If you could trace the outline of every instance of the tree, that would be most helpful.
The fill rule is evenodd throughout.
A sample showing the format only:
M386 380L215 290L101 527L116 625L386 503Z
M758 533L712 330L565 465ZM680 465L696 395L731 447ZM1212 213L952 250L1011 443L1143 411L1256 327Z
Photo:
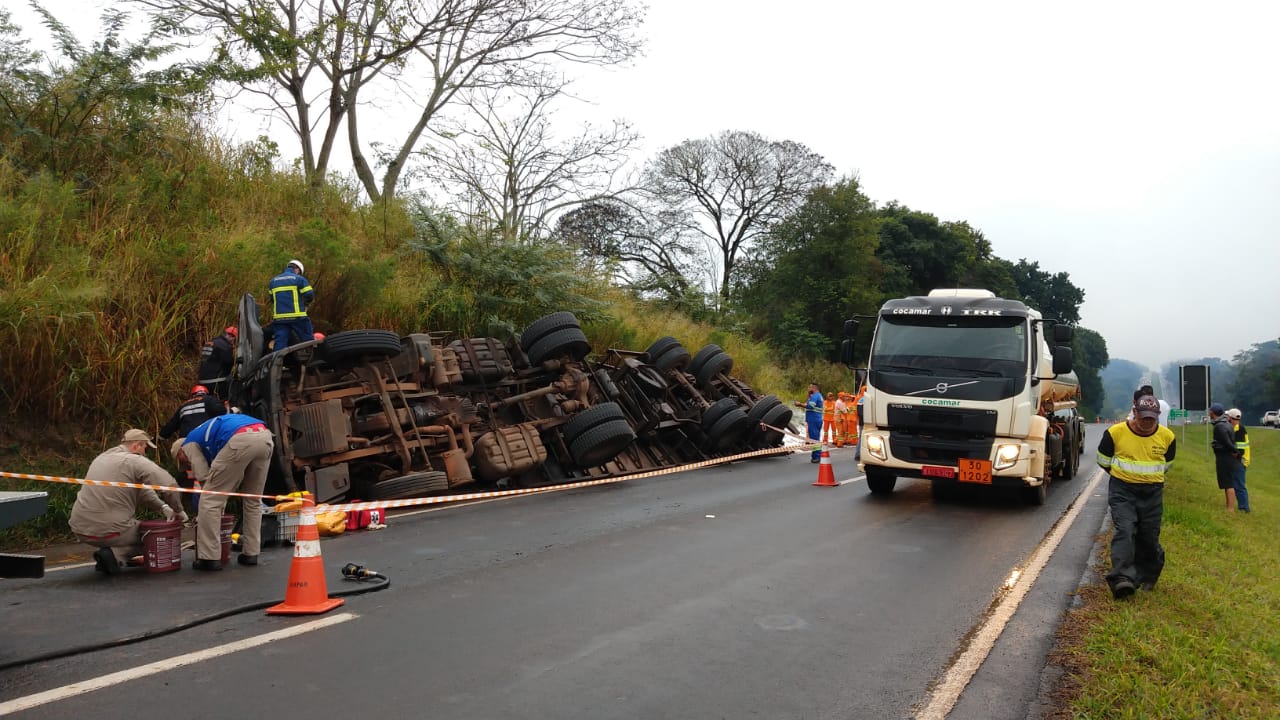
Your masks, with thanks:
M1244 413L1246 424L1255 423L1262 413L1280 407L1280 388L1277 382L1280 378L1280 342L1272 341L1254 344L1250 349L1241 352L1231 362L1236 371L1235 376L1227 386L1228 395L1236 400L1234 404Z
M549 218L589 199L600 199L617 194L611 183L638 137L625 122L617 121L607 130L594 130L588 126L567 140L557 141L551 125L550 104L564 94L564 82L547 77L532 87L481 88L466 102L471 122L457 122L437 131L440 141L421 152L432 161L432 177L461 201L456 210L476 223L491 225L507 240L544 235L549 228Z
M1074 370L1080 384L1081 394L1080 404L1082 412L1087 411L1097 417L1109 403L1100 371L1111 363L1105 340L1097 332L1077 325L1074 330L1072 342Z
M246 0L237 4L219 0L131 0L163 12L181 12L186 25L217 39L217 58L225 79L267 98L275 115L285 118L302 145L303 169L313 185L323 184L339 130L345 122L347 144L355 172L370 199L376 202L395 195L412 154L429 127L452 102L478 89L515 85L536 86L549 64L610 65L631 59L640 47L634 35L644 13L624 0ZM391 108L408 99L416 113L401 136L389 136ZM381 115L372 123L383 140L371 143L363 134L359 113L372 108ZM383 172L379 179L367 154L372 151ZM380 108L389 95L397 100Z
M589 261L601 263L616 281L644 295L655 295L674 306L690 309L689 304L702 305L702 300L688 279L692 272L692 264L695 254L679 223L672 222L660 213L650 213L635 205L628 205L618 200L603 199L589 201L561 216L552 235L553 239L576 249L580 256Z
M880 210L879 241L877 256L884 266L880 284L885 298L926 294L935 288L956 287L966 278L995 280L1004 285L998 267L991 269L989 279L981 266L991 260L990 245L982 234L964 222L941 222L936 216L891 202Z
M1040 269L1038 262L1028 263L1026 259L1020 259L1010 270L1015 283L1025 302L1041 311L1045 317L1069 324L1079 323L1079 311L1086 293L1071 282L1068 272L1060 272L1052 274Z
M841 336L843 321L856 314L874 314L881 298L878 283L880 264L875 257L878 241L875 205L862 191L857 178L846 178L832 186L815 187L802 207L775 225L761 240L743 266L737 294L756 336L768 336L772 344L788 356L835 359L835 349Z
M687 215L689 229L703 237L718 256L718 276L710 279L718 288L719 303L723 311L729 300L739 262L745 250L759 237L804 201L810 191L829 177L834 169L822 157L801 144L790 141L771 141L756 133L743 131L727 131L710 138L686 141L662 151L646 166L646 187L673 212Z

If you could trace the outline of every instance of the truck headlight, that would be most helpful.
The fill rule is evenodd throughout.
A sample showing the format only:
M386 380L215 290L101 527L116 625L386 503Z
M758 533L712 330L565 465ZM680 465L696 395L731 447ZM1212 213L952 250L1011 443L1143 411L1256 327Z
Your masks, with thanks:
M999 470L1011 467L1019 460L1021 448L1019 444L1005 444L997 446L995 454L995 459L992 466L994 470Z
M883 437L878 435L871 435L866 438L866 445L865 450L874 457L880 460L887 460L887 455Z

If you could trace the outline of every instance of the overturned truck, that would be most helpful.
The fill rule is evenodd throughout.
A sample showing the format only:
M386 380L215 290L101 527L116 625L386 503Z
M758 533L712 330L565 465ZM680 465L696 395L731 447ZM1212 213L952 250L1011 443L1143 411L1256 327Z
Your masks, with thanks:
M519 336L505 343L494 338L449 339L445 333L427 332L403 336L384 330L352 330L267 353L255 299L245 294L240 303L238 346L230 402L266 422L277 438L268 488L271 492L310 489L322 503L347 499L387 500L493 487L532 487L652 470L780 445L793 412L774 395L761 396L729 374L734 360L714 344L691 354L673 337L658 338L645 352L610 349L597 359L587 359L592 347L572 312L554 312L529 324Z

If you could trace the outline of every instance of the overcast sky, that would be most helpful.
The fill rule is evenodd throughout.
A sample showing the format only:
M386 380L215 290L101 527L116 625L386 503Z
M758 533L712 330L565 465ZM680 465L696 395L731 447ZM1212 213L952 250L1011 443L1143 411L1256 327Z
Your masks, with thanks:
M1272 238L1280 224L1280 41L1280 2L1128 2L854 1L649 0L646 54L627 68L584 77L576 86L601 116L627 118L644 137L643 158L680 141L736 128L803 143L829 160L840 174L858 174L865 191L879 203L891 201L980 228L1001 258L1037 260L1047 272L1065 271L1086 294L1081 323L1104 335L1111 355L1154 367L1173 360L1216 356L1229 359L1252 344L1280 338L1280 250ZM52 0L45 4L61 16L96 17L104 0Z

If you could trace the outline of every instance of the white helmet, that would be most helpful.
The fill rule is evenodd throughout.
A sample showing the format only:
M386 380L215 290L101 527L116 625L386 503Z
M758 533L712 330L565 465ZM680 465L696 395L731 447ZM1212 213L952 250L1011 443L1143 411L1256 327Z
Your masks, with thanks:
M305 272L303 264L300 260L292 259L287 263L286 267L293 266L297 268L297 272L301 274Z

